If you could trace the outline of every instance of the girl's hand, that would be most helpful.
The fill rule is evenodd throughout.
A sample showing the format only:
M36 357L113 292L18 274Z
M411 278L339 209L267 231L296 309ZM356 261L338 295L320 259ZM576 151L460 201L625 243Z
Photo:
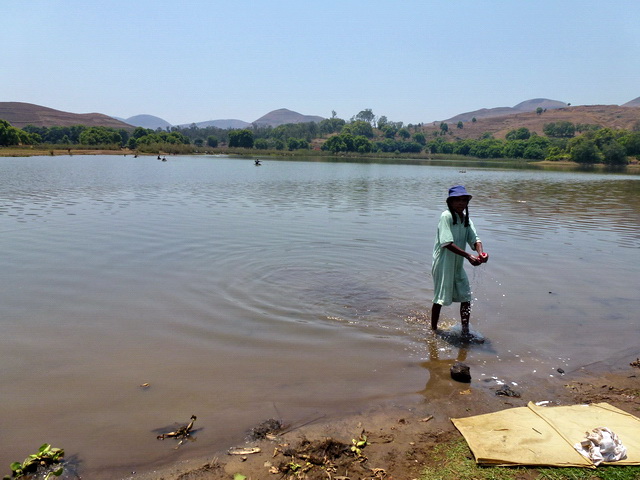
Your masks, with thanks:
M484 252L479 255L479 258L482 263L486 263L488 261L489 255L485 252Z
M478 266L482 264L483 263L480 257L469 255L468 259L470 263L474 266Z

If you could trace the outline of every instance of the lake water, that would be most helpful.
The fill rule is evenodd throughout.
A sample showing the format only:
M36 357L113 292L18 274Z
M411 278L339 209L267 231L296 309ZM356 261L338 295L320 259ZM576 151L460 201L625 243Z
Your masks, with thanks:
M179 156L160 163L155 157L77 156L0 159L0 466L7 474L10 461L21 460L45 442L61 447L78 463L85 478L116 478L131 471L212 452L241 442L248 429L273 416L295 424L324 415L329 417L383 405L410 405L427 400L437 387L429 386L431 364L457 357L457 348L429 334L428 322L432 291L430 268L435 230L449 186L462 182L474 196L469 210L491 261L480 267L466 266L475 294L471 323L488 341L465 352L475 378L471 388L485 388L480 380L495 377L509 381L557 375L557 367L569 371L638 345L640 258L640 176L406 164L266 160L257 168L251 158ZM173 450L175 441L156 441L156 435L188 420L197 414L197 441ZM457 306L443 307L443 327L459 324Z

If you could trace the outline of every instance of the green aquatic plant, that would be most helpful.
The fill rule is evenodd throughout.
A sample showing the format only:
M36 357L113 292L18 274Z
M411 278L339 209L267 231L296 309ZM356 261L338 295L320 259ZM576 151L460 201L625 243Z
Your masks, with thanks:
M358 439L352 439L352 445L350 448L353 453L358 457L363 457L362 453L362 449L368 445L367 437L363 431Z
M60 448L54 448L49 444L45 443L39 448L37 453L29 455L22 463L18 462L13 462L10 466L13 474L5 476L3 480L20 479L24 479L31 478L31 475L43 470L52 469L44 475L44 480L48 480L52 476L60 476L65 468L61 465L58 465L61 461L64 455L64 450Z

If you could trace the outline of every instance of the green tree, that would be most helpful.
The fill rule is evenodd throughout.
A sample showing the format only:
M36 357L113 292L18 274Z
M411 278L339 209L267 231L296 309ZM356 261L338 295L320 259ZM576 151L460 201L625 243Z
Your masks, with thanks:
M630 155L636 156L640 155L640 132L629 132L620 138L620 142L625 148L627 154Z
M229 132L229 147L253 148L254 142L254 135L252 131L248 129L242 129L240 130L234 130Z
M322 120L319 125L319 129L320 133L324 135L328 135L334 133L339 133L342 129L346 123L343 119L334 117Z
M410 142L402 141L403 142L399 142L397 150L401 153L418 153L422 151L423 146L418 143L414 142Z
M574 137L575 133L575 126L572 122L566 121L558 121L544 124L543 128L543 132L549 137L562 138L569 138Z
M218 138L214 136L211 135L207 137L207 144L209 147L216 148L218 145Z
M523 157L527 159L540 160L544 159L546 155L545 150L538 144L528 144L523 153Z
M441 122L440 125L441 134L448 132L449 128L448 129L448 124L444 122Z
M105 127L89 127L80 134L80 143L84 145L103 145L122 144L122 139L119 133L113 129Z
M133 132L131 136L132 136L132 138L138 139L146 135L154 133L154 131L150 129L148 129L141 127L136 127Z
M8 122L4 120L0 120L0 146L20 145L21 141L21 137L19 129L12 126ZM28 133L23 131L24 137L28 139Z
M342 134L338 135L335 135L329 138L322 146L322 150L326 150L332 152L332 153L345 152L349 151L349 142L353 147L353 137L349 134ZM349 141L347 137L351 137Z
M465 140L459 141L454 144L453 153L461 155L469 155L472 146L476 141L471 139L467 139Z
M393 138L394 138L398 130L392 123L387 123L380 129L383 133L384 137L392 139Z
M448 142L440 137L438 137L433 140L429 141L426 146L426 147L430 153L442 153L446 154L453 153L454 143Z
M120 136L121 140L121 144L123 147L127 143L130 136L128 131L124 129L119 129L118 132Z
M584 137L578 137L570 146L570 159L576 163L585 164L593 164L601 162L601 155L594 141L583 136Z
M261 150L265 150L269 148L269 143L267 139L263 138L259 138L254 141L254 148Z
M368 123L372 126L375 126L375 116L372 111L371 109L366 109L364 110L359 112L355 117L356 120L363 121Z
M613 142L617 142L619 138L623 137L623 132L619 131L615 131L610 128L604 128L598 130L594 132L587 132L586 135L593 139L598 147L598 148L602 149L604 146Z
M138 147L142 145L153 145L155 144L160 145L164 144L171 145L186 145L190 144L190 139L185 135L176 130L169 133L158 129L155 133L149 133L136 139L137 145Z
M301 149L308 149L309 147L309 143L304 139L294 138L292 137L287 140L287 149L290 151Z
M372 151L372 145L369 139L364 136L360 135L355 137L354 136L353 145L355 151L361 153L367 153Z
M386 138L382 141L378 141L373 145L372 150L378 152L390 153L398 151L398 142L390 138Z
M53 126L49 128L42 127L41 134L42 141L45 143L55 144L68 143L80 143L80 134L88 128L80 125L75 126L67 127ZM30 127L28 125L25 129Z
M464 125L462 121L458 121L457 126L458 129L463 129L464 127Z
M601 125L591 124L585 124L579 123L575 126L577 133L581 133L589 131L594 131L598 130L603 127L599 126Z
M526 140L530 138L531 134L528 128L524 127L520 127L520 128L509 131L506 135L506 140Z
M626 165L628 162L626 153L625 149L621 144L616 141L611 141L611 142L604 144L600 149L602 153L603 161L605 164L613 166Z
M345 125L342 130L342 133L348 133L354 136L361 135L371 139L374 135L372 125L362 120L358 120L351 123Z
M406 140L406 139L410 138L411 135L408 129L404 128L402 128L398 131L398 135L402 138Z
M527 147L527 143L523 140L507 140L503 147L503 156L507 158L522 158L526 155L524 153Z
M490 138L477 141L470 150L470 155L480 158L500 158L503 156L502 149L503 146L501 140Z
M413 140L419 144L423 146L426 145L426 138L423 132L418 132L413 135Z

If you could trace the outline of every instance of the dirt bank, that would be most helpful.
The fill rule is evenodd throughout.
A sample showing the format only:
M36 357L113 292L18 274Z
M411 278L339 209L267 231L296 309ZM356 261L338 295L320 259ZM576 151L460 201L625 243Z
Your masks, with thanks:
M550 401L552 405L566 405L580 403L607 402L636 416L640 415L640 363L637 359L639 352L624 352L620 356L545 380L525 381L512 389L518 396L496 395L501 386L472 381L470 385L453 381L435 398L428 398L412 407L388 407L364 412L345 418L324 419L305 426L284 426L283 431L263 439L251 440L249 431L247 443L228 447L258 447L261 452L230 455L227 451L215 452L208 458L176 464L166 469L132 475L129 479L150 480L215 480L232 479L239 474L249 480L274 478L323 479L370 479L403 480L418 479L425 467L434 464L433 450L436 445L454 441L461 438L449 418L463 417L525 405L530 401Z

